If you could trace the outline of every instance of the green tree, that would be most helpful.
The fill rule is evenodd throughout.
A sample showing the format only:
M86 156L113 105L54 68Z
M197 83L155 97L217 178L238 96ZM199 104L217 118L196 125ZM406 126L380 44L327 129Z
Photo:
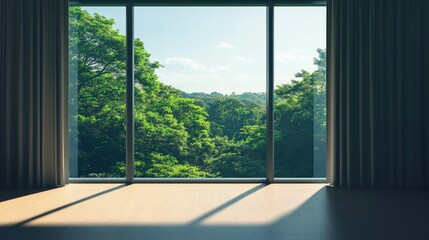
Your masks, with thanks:
M136 177L264 177L266 161L265 93L247 93L226 95L214 92L210 94L200 93L186 93L160 82L155 72L157 68L163 67L157 62L150 60L151 55L146 50L142 41L136 38L134 42L135 60L135 116L134 120L135 132L135 167ZM126 110L126 80L125 76L126 54L126 38L114 29L114 21L98 14L92 15L78 7L70 7L70 76L75 76L79 81L69 83L71 88L78 93L70 96L70 103L78 107L77 115L73 116L78 123L78 128L69 131L77 131L79 170L80 176L107 177L125 176ZM302 70L291 83L278 86L275 91L275 106L276 176L293 177L313 177L313 157L324 156L326 140L326 117L325 94L326 56L325 51L318 49L319 56L314 62L318 69L312 73Z
M217 136L226 136L230 139L240 139L240 132L243 127L247 125L252 125L257 123L258 117L258 109L257 105L245 104L241 100L234 97L219 97L212 100L208 103L207 110L209 116L208 118L211 124L211 131L212 135Z
M84 176L108 176L112 166L118 161L123 161L125 154L125 57L125 38L118 31L113 29L114 21L97 14L93 16L77 7L70 7L70 27L71 31L69 43L72 50L69 55L71 64L71 76L76 76L79 81L71 82L70 88L76 89L77 95L70 95L70 100L73 104L78 106L78 113L76 117L78 122L78 160L79 172Z
M278 85L275 91L276 98L275 107L275 143L276 175L284 177L313 177L314 167L314 156L324 157L325 153L326 135L326 77L326 55L324 50L317 49L319 56L313 60L318 69L312 73L303 70L294 76L300 80L294 80L289 84Z
M126 93L125 68L126 56L125 37L113 28L114 21L98 14L92 15L78 7L71 7L70 12L70 28L78 30L71 33L70 44L70 62L76 65L71 74L77 76L78 81L74 87L78 90L76 96L71 96L71 101L78 102L78 113L79 170L80 176L124 176L125 148L125 102ZM210 124L207 120L207 113L191 99L183 98L178 90L159 82L154 70L160 67L159 63L150 61L150 55L145 49L142 41L135 39L135 123L136 149L135 153L137 165L144 166L145 171L141 172L141 176L155 176L165 160L165 166L171 168L171 159L177 159L177 169L173 168L175 173L172 177L178 174L189 177L210 176L198 168L205 162L213 148L209 135Z

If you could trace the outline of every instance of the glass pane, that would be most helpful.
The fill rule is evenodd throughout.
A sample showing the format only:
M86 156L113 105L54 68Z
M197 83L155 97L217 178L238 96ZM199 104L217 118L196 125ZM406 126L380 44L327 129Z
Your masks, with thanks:
M125 177L124 167L125 163L126 130L125 126L126 84L125 72L126 68L125 25L125 7L69 7L69 14L69 128L69 147L70 177Z
M326 177L326 56L325 52L326 42L326 7L276 7L275 12L275 122L275 177L296 178Z
M142 178L148 177L165 178L171 177L182 178L247 177L265 177L265 90L266 86L265 65L265 8L251 7L135 7L135 14L135 161L135 177Z

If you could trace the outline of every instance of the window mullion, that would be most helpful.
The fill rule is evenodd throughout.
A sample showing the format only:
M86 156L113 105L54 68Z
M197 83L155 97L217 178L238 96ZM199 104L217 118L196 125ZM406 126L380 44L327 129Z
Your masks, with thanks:
M134 173L134 31L134 15L134 6L131 4L126 4L126 55L127 59L126 64L126 105L126 128L127 132L126 137L126 183L133 183Z
M271 1L271 3L267 5L267 42L266 40L267 53L266 51L267 57L266 61L267 67L267 89L266 87L267 95L267 102L266 100L267 108L267 182L273 182L274 178L274 5Z

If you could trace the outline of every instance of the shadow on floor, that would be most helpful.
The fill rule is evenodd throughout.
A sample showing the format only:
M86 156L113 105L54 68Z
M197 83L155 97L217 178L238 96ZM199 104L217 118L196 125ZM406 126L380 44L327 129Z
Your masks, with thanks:
M0 202L1 202L13 199L30 195L47 191L54 189L56 189L55 187L43 188L2 188L1 186L0 191Z
M20 227L25 225L25 224L35 220L46 216L53 213L63 210L67 208L81 203L92 199L109 193L118 190L127 186L126 184L123 184L118 186L99 192L91 195L73 202L64 205L53 209L44 213L35 216L22 221L14 225L13 227Z
M265 186L257 186L187 224L179 225L108 225L86 226L41 226L27 227L23 225L17 225L10 227L0 227L0 239L29 239L58 240L63 239L84 240L102 240L119 239L123 240L146 239L154 240L173 239L191 239L211 240L244 239L248 240L259 239L277 239L354 240L396 239L425 240L429 239L429 189L338 189L327 187L322 188L304 203L292 212L271 223L258 225L217 225L201 224L201 220L224 209L228 206L264 187Z

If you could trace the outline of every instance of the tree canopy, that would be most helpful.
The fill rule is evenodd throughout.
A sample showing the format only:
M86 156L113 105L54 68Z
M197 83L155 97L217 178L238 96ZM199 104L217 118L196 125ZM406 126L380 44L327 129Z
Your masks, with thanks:
M135 177L264 177L266 160L266 132L265 93L247 93L226 95L214 92L210 94L202 93L187 93L159 81L155 71L162 66L157 62L151 60L151 54L146 51L144 44L140 39L134 39L135 55L135 116L134 120L135 134ZM126 81L125 77L126 55L125 37L119 31L114 29L114 21L98 14L92 15L78 7L70 7L70 75L76 77L77 81L70 81L70 87L76 94L70 96L70 102L77 106L77 114L71 117L77 121L77 127L69 131L76 131L78 146L78 171L80 177L125 177L126 107ZM325 97L326 88L325 83L326 56L324 50L318 48L318 57L313 60L318 69L312 73L302 70L291 83L277 86L275 90L275 113L276 173L283 177L313 177L313 159L316 154L324 154L326 116Z

